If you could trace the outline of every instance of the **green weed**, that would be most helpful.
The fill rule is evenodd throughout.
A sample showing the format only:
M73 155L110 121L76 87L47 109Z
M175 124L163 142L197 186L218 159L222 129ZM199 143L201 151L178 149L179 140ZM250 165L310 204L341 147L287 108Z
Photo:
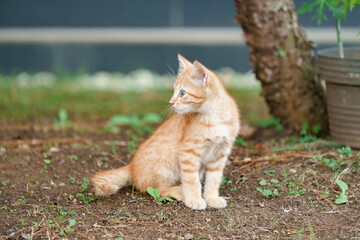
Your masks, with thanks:
M247 147L248 145L243 138L236 138L236 139L235 143L243 147Z
M261 181L259 183L260 186L264 187L264 188L257 187L256 190L261 193L263 193L261 194L267 198L271 196L277 196L279 193L278 188L277 190L278 185L274 185L280 182L276 179L271 179L269 184L268 181L264 179L261 179ZM265 186L266 186L268 187L265 188Z
M348 197L346 193L346 192L348 189L348 185L344 182L338 179L336 179L335 183L339 186L342 192L341 192L339 196L335 201L336 204L341 204L350 202L352 201L348 201Z
M76 179L73 177L69 177L69 182L72 184L76 184Z
M263 173L267 175L275 173L275 170L265 170Z
M156 215L160 221L164 221L167 217L163 212L162 210L161 212L156 214Z
M155 199L156 203L160 202L173 201L173 199L169 197L162 197L160 196L160 192L157 188L155 189L151 187L147 187L147 192Z
M77 193L77 197L80 199L86 204L94 202L99 198L97 197L88 197L81 193Z
M280 123L279 119L275 118L276 117L272 117L268 119L261 122L260 125L262 128L275 127L275 129L277 132L281 132L283 130L283 126Z
M90 180L88 178L84 177L83 179L83 183L81 189L82 187L82 192L83 192L88 189L88 185L90 182Z
M162 119L160 115L153 113L148 113L142 116L136 115L116 115L112 117L105 128L105 131L112 132L118 132L118 130L117 126L120 125L128 125L130 126L139 134L151 133L154 129L148 125L150 124L159 123Z
M51 160L47 159L45 159L43 160L45 164L50 164L51 162Z
M138 145L137 140L138 142L138 136L134 134L131 135L131 140L128 144L128 150L131 156L132 155L134 154L136 150Z
M117 156L118 155L116 149L117 144L118 146L118 141L112 141L112 142L111 146L113 155Z
M74 219L70 219L69 221L68 219L68 224L65 228L65 230L61 230L60 233L61 236L66 236L65 232L66 233L70 233L74 231L73 225L74 227L76 223L76 220Z
M55 127L63 128L71 125L71 123L68 118L68 114L66 110L62 108L60 108L58 112L58 119L54 119L54 123Z
M71 160L77 161L78 160L78 156L74 155L70 155L68 158Z

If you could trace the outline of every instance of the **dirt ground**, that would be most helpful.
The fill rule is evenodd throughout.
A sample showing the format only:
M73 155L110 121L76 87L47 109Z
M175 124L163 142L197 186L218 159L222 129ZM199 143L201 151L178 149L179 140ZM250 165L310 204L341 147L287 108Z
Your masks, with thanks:
M154 198L148 194L138 192L130 187L122 189L118 194L104 198L94 198L89 180L96 171L120 167L130 161L133 150L147 135L141 135L138 140L133 138L134 131L129 128L121 128L119 133L106 133L103 129L104 124L74 124L71 128L57 130L52 126L1 126L0 134L0 239L197 239L360 239L360 191L359 158L340 156L337 149L328 142L297 143L298 136L289 137L288 131L275 132L274 128L257 130L254 136L244 141L240 140L234 147L221 189L221 195L226 197L228 205L225 209L208 208L202 212L188 209L182 202L156 202ZM348 184L349 188L346 192L349 202L344 204L336 204L335 200L340 196L341 191L338 185L334 183L335 179L340 179ZM333 158L339 160L341 169L337 172L331 170L331 165L318 160L319 156L328 159ZM266 197L260 192L271 191L273 195ZM359 153L353 151L353 156Z

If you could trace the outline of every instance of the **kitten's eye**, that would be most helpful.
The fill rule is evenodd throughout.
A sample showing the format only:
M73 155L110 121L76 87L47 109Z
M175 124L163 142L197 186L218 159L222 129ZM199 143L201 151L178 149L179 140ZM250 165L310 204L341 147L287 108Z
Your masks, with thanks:
M179 92L180 97L182 97L186 95L186 91L184 90L180 90L180 94Z

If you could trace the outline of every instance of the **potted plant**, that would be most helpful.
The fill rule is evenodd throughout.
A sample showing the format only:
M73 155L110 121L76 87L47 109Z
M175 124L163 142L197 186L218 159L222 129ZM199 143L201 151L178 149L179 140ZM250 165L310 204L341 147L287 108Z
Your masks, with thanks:
M332 139L342 144L357 148L360 148L360 47L351 47L343 48L343 43L341 39L341 21L346 18L348 11L352 11L355 6L360 6L360 0L315 0L305 4L297 11L300 13L315 11L314 17L320 25L322 20L326 20L325 9L329 9L336 21L336 28L338 48L325 49L318 52L318 66L321 79L325 80L326 84L326 96L327 108L329 117L330 133ZM360 35L360 30L357 34Z

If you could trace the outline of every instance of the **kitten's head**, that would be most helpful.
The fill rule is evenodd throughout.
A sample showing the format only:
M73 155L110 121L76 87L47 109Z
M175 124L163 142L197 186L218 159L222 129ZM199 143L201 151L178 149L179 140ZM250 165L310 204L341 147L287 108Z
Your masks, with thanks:
M178 113L181 114L193 112L201 112L203 109L205 104L208 100L212 99L216 96L217 92L222 86L214 73L197 61L196 60L193 64L179 54L178 56L179 66L178 74L174 86L174 93L169 103L173 110Z

